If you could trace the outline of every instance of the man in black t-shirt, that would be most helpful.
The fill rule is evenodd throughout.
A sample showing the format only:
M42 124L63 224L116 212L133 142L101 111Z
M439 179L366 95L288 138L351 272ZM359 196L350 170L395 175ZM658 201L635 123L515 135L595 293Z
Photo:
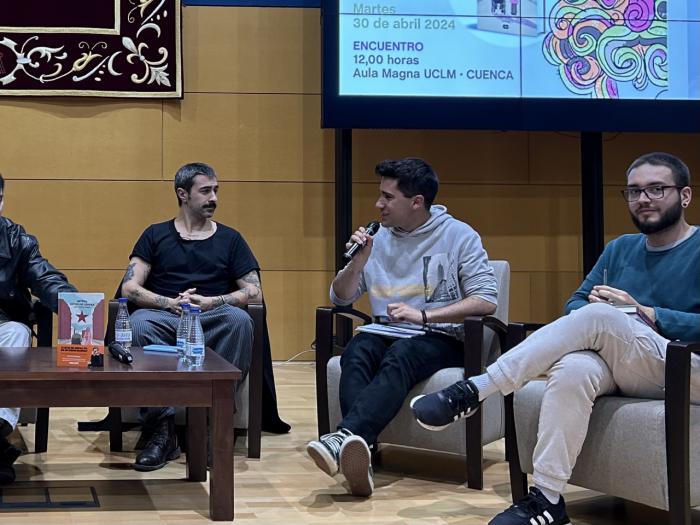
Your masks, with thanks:
M262 302L262 291L258 273L259 265L240 233L211 219L217 206L218 183L214 170L205 164L195 163L183 166L176 174L174 184L179 206L178 216L173 220L149 226L135 244L120 292L140 308L131 317L134 345L161 344L175 344L177 327L181 312L181 304L188 303L199 306L202 310L201 319L207 345L247 374L251 358L253 330L252 320L241 307ZM145 448L136 458L135 469L143 471L157 470L180 455L174 425L174 408L141 408L141 418L144 425L152 434Z

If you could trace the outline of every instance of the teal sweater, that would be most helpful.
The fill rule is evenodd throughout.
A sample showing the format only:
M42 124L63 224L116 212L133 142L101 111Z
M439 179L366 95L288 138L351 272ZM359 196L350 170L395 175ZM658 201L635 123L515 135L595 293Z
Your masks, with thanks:
M641 305L654 307L657 326L661 335L671 340L700 341L700 228L696 228L693 235L677 246L663 251L648 251L643 233L624 235L608 243L597 262L580 287L568 301L565 308L567 313L588 304L588 296L594 285L603 284L603 270L607 269L608 285L627 292Z

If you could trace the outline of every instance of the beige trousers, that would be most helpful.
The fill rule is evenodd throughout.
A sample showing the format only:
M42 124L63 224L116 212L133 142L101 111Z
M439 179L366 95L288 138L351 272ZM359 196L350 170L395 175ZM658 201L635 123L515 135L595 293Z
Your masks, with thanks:
M593 403L598 396L619 392L626 396L657 399L664 397L666 347L669 341L638 320L606 304L592 303L539 329L488 367L487 372L504 395L517 390L530 380L542 375L546 376L546 385L540 413L537 443L533 455L534 481L538 485L561 493L567 483L586 436ZM691 403L700 404L700 356L694 354L691 359Z

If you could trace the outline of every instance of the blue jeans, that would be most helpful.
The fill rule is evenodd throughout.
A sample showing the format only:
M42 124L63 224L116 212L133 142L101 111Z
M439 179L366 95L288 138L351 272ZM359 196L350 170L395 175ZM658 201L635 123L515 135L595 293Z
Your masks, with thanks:
M361 332L353 337L341 356L341 375L339 389L340 404L343 418L339 425L362 437L369 444L374 443L381 432L398 413L410 389L442 368L463 366L463 343L455 338L440 334L428 334L408 339L394 339Z

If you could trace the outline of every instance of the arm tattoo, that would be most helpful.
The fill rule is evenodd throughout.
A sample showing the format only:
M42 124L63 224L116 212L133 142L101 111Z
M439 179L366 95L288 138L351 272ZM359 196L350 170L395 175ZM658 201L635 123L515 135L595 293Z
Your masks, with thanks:
M167 309L168 305L168 300L167 298L163 296L158 295L155 297L155 301L158 306L163 309Z
M245 287L241 291L245 294L248 299L253 299L259 297L261 292L261 285L257 271L255 270L244 276L241 280L250 286Z
M125 283L131 280L134 276L134 268L136 264L137 263L130 263L128 266L122 282L123 283Z
M256 271L253 271L248 274L244 276L241 280L245 282L246 283L251 284L255 286L260 287L260 281L258 275Z

